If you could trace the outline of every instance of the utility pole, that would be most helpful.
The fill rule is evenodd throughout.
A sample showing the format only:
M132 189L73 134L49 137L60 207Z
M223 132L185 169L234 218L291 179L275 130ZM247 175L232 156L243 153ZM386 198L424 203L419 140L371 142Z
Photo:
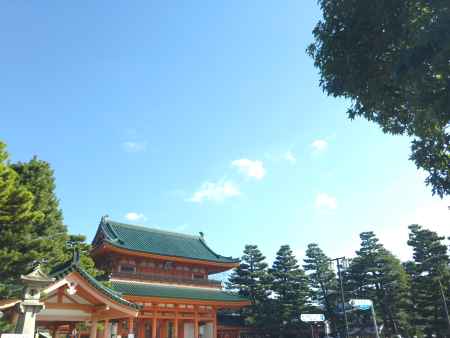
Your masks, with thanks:
M438 281L441 295L443 303L446 316L447 322L450 330L450 319L449 312L446 299L445 296L442 284L441 282L441 278L439 277Z
M339 258L330 259L330 261L336 261L338 274L340 285L341 299L341 303L344 314L345 326L345 338L349 338L348 330L348 323L347 314L345 306L345 298L344 293L342 276L341 271L341 262L345 262L346 258L344 257L337 257Z
M376 338L380 338L379 333L378 327L377 325L376 316L373 303L372 301L371 310L372 316L374 328L376 334Z
M441 296L445 312L449 331L450 331L450 319L449 312L445 295L443 287L441 281L443 273L442 272L441 267L438 267L437 272L437 278ZM438 256L433 256L428 258L423 261L422 260L422 264L427 261L437 258L444 257L449 258L445 255L436 255ZM449 209L450 211L450 207L449 205Z

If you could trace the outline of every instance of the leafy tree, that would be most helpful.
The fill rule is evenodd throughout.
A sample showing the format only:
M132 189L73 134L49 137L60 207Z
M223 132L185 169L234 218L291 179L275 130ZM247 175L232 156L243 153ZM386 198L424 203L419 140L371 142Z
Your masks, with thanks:
M378 239L373 232L364 232L360 234L361 242L361 247L356 253L357 255L351 262L348 274L350 280L350 284L353 289L352 293L352 297L359 298L367 298L372 300L379 319L383 322L384 331L386 335L399 334L407 334L410 330L408 313L407 315L409 294L408 281L408 276L402 266L400 261L380 244ZM370 314L366 313L357 313L357 320L364 325L371 326L370 321L371 321Z
M13 324L12 324L10 320L4 318L0 318L0 334L5 333L7 333L14 332L14 328L15 328Z
M408 262L409 272L411 275L412 291L414 302L414 325L418 331L423 331L426 335L430 337L434 334L438 336L445 336L449 329L445 312L441 291L441 285L444 291L448 291L450 286L450 279L449 258L446 245L443 243L444 237L440 237L437 233L423 228L416 224L408 226L410 231L408 244L413 248L413 262Z
M63 221L63 215L59 205L59 201L55 192L56 187L55 182L54 173L49 163L41 160L34 156L30 161L11 164L11 168L18 174L18 184L22 186L32 193L34 197L32 210L40 213L44 216L33 222L33 230L30 234L41 243L39 250L40 257L39 261L44 265L43 268L49 269L70 259L75 248L78 248L80 255L80 263L83 268L94 276L101 274L101 272L95 268L95 265L89 253L90 249L90 245L85 242L85 236L81 235L69 235Z
M63 222L63 217L55 191L55 181L53 171L48 163L39 159L35 156L28 162L20 162L10 165L18 175L18 183L32 193L34 197L32 211L40 212L43 216L33 224L33 236L36 238L42 237L42 245L40 249L42 256L41 262L50 267L62 262L68 258L64 251L66 242L68 239L67 229Z
M41 212L33 210L33 195L24 187L19 184L18 176L16 172L10 168L7 161L8 157L5 144L0 141L0 297L9 297L14 291L18 291L17 287L20 276L24 271L27 271L36 260L40 258L40 249L42 246L42 241L38 238L34 237L33 224L39 222L44 218Z
M300 314L306 310L310 305L308 300L309 296L308 279L303 270L299 266L297 261L292 251L288 245L282 245L278 251L274 262L269 272L271 276L272 288L276 301L276 310L273 315L278 326L280 336L288 336L298 333L302 328L302 324L299 322Z
M243 309L243 315L245 316L247 324L256 326L262 328L266 327L266 306L270 292L268 288L268 280L267 265L265 258L256 245L246 245L239 266L234 270L230 276L227 285L228 289L238 290L239 294L251 300L251 306Z
M328 95L351 99L351 104L347 113L351 119L361 116L378 124L385 133L398 134L405 134L413 137L411 158L417 166L428 172L426 183L432 187L432 192L442 197L450 194L450 98L450 68L448 64L450 57L450 8L447 0L342 0L336 1L318 0L323 13L323 19L319 21L313 31L315 40L307 49L321 73L320 85Z
M329 259L318 245L314 243L310 243L307 248L303 268L308 275L309 284L312 301L322 306L325 311L326 318L331 321L334 332L336 329L338 319L336 313L339 295L337 291L339 287L337 281L335 273L330 266L330 261Z
M85 243L86 237L82 235L69 235L63 221L63 216L55 190L56 189L54 173L49 163L34 156L30 161L11 164L12 169L18 174L18 183L23 186L34 195L32 210L42 213L44 216L33 224L33 236L36 238L42 238L40 250L41 257L40 262L48 269L66 261L72 257L73 251L76 247L80 254L80 263L83 268L94 276L100 275L102 272L96 269L93 261L90 255L90 245Z
M9 164L5 144L0 142L0 282L0 297L8 297L19 294L20 288L20 275L27 273L35 265L39 263L47 270L54 266L70 259L76 246L79 250L81 265L89 272L95 276L102 273L94 268L94 263L89 254L90 246L85 243L85 237L80 235L69 235L63 221L63 217L55 191L54 173L49 164L34 157L29 162Z

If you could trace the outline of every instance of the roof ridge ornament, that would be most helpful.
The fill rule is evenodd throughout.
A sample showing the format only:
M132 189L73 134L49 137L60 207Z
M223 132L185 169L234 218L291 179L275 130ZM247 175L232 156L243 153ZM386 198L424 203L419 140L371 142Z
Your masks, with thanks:
M50 277L42 271L41 266L39 263L31 272L25 275L21 275L21 279L24 283L25 284L40 284L45 285L50 283L54 281L55 279Z

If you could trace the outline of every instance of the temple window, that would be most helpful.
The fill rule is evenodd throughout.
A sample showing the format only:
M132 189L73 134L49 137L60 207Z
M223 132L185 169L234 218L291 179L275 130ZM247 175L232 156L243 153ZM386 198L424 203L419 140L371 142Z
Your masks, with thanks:
M193 274L193 279L195 280L204 279L204 275L200 274Z
M121 264L120 267L120 272L133 273L137 272L136 271L136 267L132 265L126 264Z

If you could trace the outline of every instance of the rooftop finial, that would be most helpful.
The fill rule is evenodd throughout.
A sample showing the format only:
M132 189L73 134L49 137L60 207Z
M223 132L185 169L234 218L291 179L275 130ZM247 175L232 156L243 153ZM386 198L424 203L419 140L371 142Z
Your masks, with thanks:
M199 233L201 238L204 239L204 234L201 230Z
M110 217L108 216L110 215L106 214L102 216L101 219L101 223L102 223L108 219Z

